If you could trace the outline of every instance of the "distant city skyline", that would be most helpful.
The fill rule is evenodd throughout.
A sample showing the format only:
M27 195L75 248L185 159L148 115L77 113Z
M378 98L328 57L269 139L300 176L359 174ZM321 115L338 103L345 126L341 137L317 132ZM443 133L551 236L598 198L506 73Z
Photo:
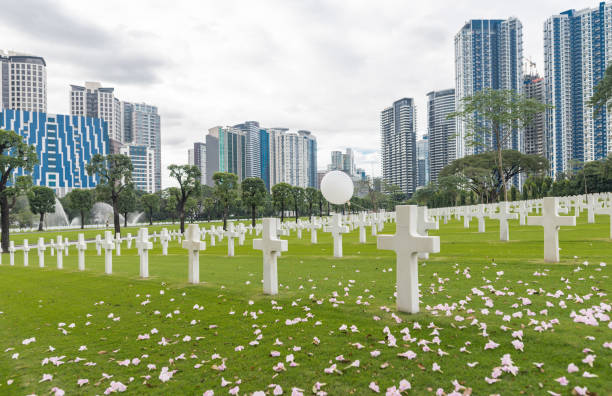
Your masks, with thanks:
M143 2L94 1L85 3L28 1L3 4L4 23L0 28L0 35L11 39L3 43L4 48L44 57L47 64L47 109L49 113L68 114L70 110L67 98L72 82L99 81L105 86L112 86L121 100L154 103L159 109L162 121L163 187L172 185L165 167L171 163L185 163L185 152L194 142L202 140L208 128L215 125L234 125L242 120L255 119L266 125L282 125L291 129L306 128L318 137L318 169L324 169L332 150L354 149L356 165L376 176L380 175L379 136L379 117L381 109L401 97L413 97L419 109L416 128L419 136L426 134L426 93L454 86L454 36L468 19L505 19L516 16L523 24L524 57L536 61L539 74L543 74L543 25L547 18L562 11L597 6L599 2L588 0L490 2L482 1L439 2L415 4L407 12L404 1L372 2L297 2L265 1L249 4L230 1L197 5L180 3L169 6L143 7ZM121 3L122 13L115 12Z

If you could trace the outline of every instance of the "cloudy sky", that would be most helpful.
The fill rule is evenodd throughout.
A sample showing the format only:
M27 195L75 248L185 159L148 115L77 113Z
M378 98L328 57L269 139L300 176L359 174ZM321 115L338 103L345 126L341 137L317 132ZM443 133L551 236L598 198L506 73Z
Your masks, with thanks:
M44 57L47 61L49 113L69 113L69 84L97 81L114 88L119 99L153 104L159 107L162 123L163 166L187 162L187 150L193 142L202 140L208 128L217 125L232 125L247 120L259 120L262 126L310 130L317 136L319 147L319 169L329 164L329 151L353 146L357 152L357 163L369 173L379 174L379 112L400 97L414 97L418 107L420 135L425 132L426 92L454 87L454 60L453 37L467 19L518 17L523 23L524 55L534 60L542 72L542 24L547 17L570 8L594 7L599 1L585 0L459 0L425 1L319 0L195 1L139 0L69 1L3 0L0 30L0 48L30 53ZM163 185L171 183L165 171Z

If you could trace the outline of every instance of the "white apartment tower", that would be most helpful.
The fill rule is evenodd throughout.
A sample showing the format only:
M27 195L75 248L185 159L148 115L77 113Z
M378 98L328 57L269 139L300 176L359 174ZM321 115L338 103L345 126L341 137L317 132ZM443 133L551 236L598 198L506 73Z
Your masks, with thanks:
M22 110L47 113L47 84L46 65L45 60L41 57L24 54L10 51L4 51L0 50L0 110L5 108L16 110Z
M381 112L381 128L382 178L387 184L398 186L403 193L411 195L415 192L417 185L416 129L416 107L412 98L404 98L394 102L392 106L385 109Z
M429 154L429 171L430 181L434 183L438 182L438 175L441 170L452 161L456 159L456 121L447 117L455 111L455 89L445 89L447 90L434 91L427 93L427 111Z
M114 88L108 88L102 87L100 82L86 82L85 86L71 85L70 98L70 114L77 116L84 116L96 118L100 118L108 123L108 128L109 138L119 143L123 142L120 100L114 96Z
M478 92L487 89L502 90L513 90L521 94L523 88L522 51L522 24L517 18L510 18L506 20L471 20L465 23L455 37L455 84L456 108L461 111L461 100ZM491 150L495 145L492 135L481 133L472 139L468 135L468 124L464 121L457 121L456 157L458 158ZM522 151L523 147L522 131L513 131L512 137L507 144L506 148ZM472 144L475 140L476 145Z

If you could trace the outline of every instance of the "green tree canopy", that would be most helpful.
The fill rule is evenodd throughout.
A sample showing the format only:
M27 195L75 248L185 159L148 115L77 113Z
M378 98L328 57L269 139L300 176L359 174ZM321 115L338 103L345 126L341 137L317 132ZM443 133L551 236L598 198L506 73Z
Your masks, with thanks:
M18 196L27 192L32 183L30 176L22 176L15 179L13 174L17 169L21 169L26 172L32 172L33 168L38 162L38 158L35 147L27 144L21 136L13 131L0 130L0 213L1 233L2 239L1 243L3 252L7 252L9 247L10 210L15 204Z
M142 205L149 217L150 225L152 225L153 215L155 211L159 210L160 203L160 199L159 195L155 194L144 194L141 198Z
M134 188L133 183L122 190L119 195L117 206L119 213L123 214L124 218L124 227L127 227L128 221L128 213L133 212L137 209L137 199L136 192Z
M33 214L38 214L40 215L38 231L43 231L44 215L55 211L55 192L50 188L43 186L33 186L28 193L28 200L30 205L30 209Z
M119 194L126 188L129 188L132 182L132 176L133 166L129 157L122 154L110 154L106 156L97 154L92 157L90 162L86 167L87 172L91 176L95 175L98 179L98 185L96 188L99 194L107 197L110 202L113 209L113 218L115 233L120 233L119 207L118 209Z
M238 198L239 192L239 187L238 178L236 174L225 172L216 172L213 176L213 180L215 185L214 190L214 195L222 208L223 214L223 227L225 231L227 228L227 220L229 213L230 206L234 205Z
M273 200L276 206L280 209L281 215L281 222L285 221L284 220L284 214L289 201L291 198L291 194L292 186L287 183L278 183L272 187L272 192Z
M86 222L86 218L89 213L93 207L94 202L93 191L88 189L75 189L66 195L68 205L71 209L80 213L81 221L81 229L84 229Z
M312 187L307 187L304 191L303 195L305 200L306 201L308 206L308 209L309 221L312 217L312 211L313 205L317 204L318 196L318 190Z
M168 191L175 196L177 203L177 211L179 215L181 233L184 233L185 212L187 200L190 198L200 194L200 182L201 174L200 170L197 166L189 165L173 165L175 164L169 166L170 176L176 180L179 186L179 187Z
M256 217L256 210L257 206L261 206L264 204L267 194L267 192L264 181L260 178L252 177L243 180L241 184L242 196L242 200L251 210L252 226L255 227Z
M508 147L513 136L518 130L524 128L533 122L536 114L544 112L548 106L534 99L527 98L513 90L502 90L486 89L469 96L462 98L460 105L461 110L449 115L449 118L458 118L465 122L467 126L465 135L468 146L480 146L487 150L489 146L486 142L490 139L497 154L495 159L501 178L504 200L508 201L507 180L504 170L502 150Z

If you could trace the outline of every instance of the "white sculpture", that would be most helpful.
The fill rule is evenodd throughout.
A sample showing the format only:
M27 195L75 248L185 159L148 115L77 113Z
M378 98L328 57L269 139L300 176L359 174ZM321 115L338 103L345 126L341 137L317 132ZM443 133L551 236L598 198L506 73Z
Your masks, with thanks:
M262 238L253 240L253 249L262 250L263 254L263 268L264 294L277 295L278 291L277 257L284 251L288 250L288 241L277 239L276 226L276 219L272 218L265 218L263 221L263 233Z
M576 218L573 216L558 216L558 198L554 197L547 197L543 199L542 216L527 216L527 225L538 225L544 227L544 260L547 262L559 262L559 249L558 232L560 226L576 226Z
M417 230L417 205L402 205L396 207L396 235L379 235L377 241L377 249L396 251L397 309L402 312L415 313L419 312L418 264L417 253L436 253L440 251L440 242L439 237L419 236Z

